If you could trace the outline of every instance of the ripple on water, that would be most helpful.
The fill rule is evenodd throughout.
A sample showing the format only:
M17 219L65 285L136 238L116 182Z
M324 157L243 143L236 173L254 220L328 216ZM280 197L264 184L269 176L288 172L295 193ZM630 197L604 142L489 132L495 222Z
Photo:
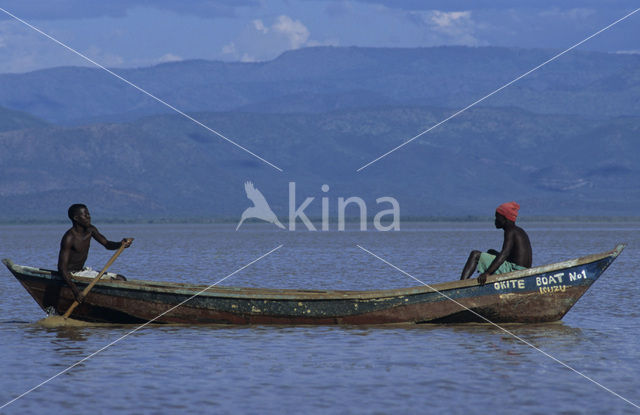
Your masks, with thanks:
M131 335L7 408L6 413L34 413L44 408L61 413L85 413L88 401L97 413L163 413L172 412L269 413L296 412L315 413L438 413L636 413L632 406L488 323L473 325L398 327L229 327L149 326ZM487 223L468 224L404 224L402 233L317 232L273 233L267 227L249 226L242 232L233 232L233 226L148 225L102 226L101 231L113 239L125 234L136 237L135 245L118 259L113 268L129 277L211 284L282 242L285 246L263 261L228 279L224 284L295 288L379 289L417 285L416 282L355 247L357 242L429 284L456 279L470 249L499 248L500 234ZM640 284L631 271L640 268L640 233L638 224L525 224L534 246L535 265L607 250L622 240L630 245L560 323L540 325L509 325L504 328L633 401L640 401L640 354L637 304ZM45 316L8 272L0 280L0 355L0 400L5 402L132 330L127 326L45 328L32 324ZM6 256L22 264L56 267L58 241L66 226L4 227L0 233ZM105 263L111 254L94 246L88 262L96 268Z

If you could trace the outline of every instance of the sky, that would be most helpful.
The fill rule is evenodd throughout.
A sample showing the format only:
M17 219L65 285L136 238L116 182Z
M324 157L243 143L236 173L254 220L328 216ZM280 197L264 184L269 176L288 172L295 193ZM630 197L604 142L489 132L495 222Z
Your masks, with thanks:
M270 60L289 50L313 46L412 47L428 47L446 45L462 45L474 47L497 46L564 50L636 9L639 3L631 0L535 1L501 0L351 0L180 0L0 0L0 7L106 67L142 67L166 62L193 59L252 62ZM91 64L0 10L0 73L21 73L50 67ZM614 53L640 53L640 11L580 47L580 49Z

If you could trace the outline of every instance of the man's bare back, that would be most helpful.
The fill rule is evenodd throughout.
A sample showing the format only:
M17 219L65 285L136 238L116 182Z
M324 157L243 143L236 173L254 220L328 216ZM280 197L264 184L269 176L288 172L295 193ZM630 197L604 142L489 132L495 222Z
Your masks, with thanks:
M532 251L529 237L523 229L514 224L513 226L504 226L504 241L503 252L508 244L511 248L507 250L510 252L506 260L526 268L530 268L532 264Z
M514 224L519 206L516 202L511 202L499 206L495 215L495 227L504 231L504 236L503 245L501 251L489 250L486 254L479 251L472 251L464 267L461 275L461 279L466 279L471 277L477 266L482 272L478 278L479 284L485 284L487 276L497 273L509 272L516 269L530 268L532 264L532 251L529 237L523 229ZM483 265L486 269L478 267L479 261ZM486 263L490 260L490 264Z

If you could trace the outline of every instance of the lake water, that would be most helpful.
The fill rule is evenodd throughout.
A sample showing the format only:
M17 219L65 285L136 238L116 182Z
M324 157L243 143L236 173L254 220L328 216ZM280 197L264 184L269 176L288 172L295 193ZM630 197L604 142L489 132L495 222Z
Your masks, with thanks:
M637 413L639 409L488 323L469 325L398 327L147 326L4 408L1 413L256 413L445 413L449 414L500 413ZM211 284L281 244L282 248L227 280L222 285L283 288L376 289L416 286L416 282L354 246L359 244L428 284L457 279L470 249L500 248L502 234L489 223L404 223L400 232L334 232L281 231L271 225L247 224L235 233L235 225L99 225L100 230L112 241L128 236L137 238L110 269L132 278ZM640 405L640 313L639 309L640 223L522 223L532 239L535 266L612 249L619 241L628 243L627 248L560 323L505 326L510 331L630 401ZM5 268L0 274L0 406L132 330L135 326L115 326L47 329L34 324L45 315ZM20 264L56 268L58 242L67 225L0 226L0 255ZM87 265L100 269L112 254L94 241Z

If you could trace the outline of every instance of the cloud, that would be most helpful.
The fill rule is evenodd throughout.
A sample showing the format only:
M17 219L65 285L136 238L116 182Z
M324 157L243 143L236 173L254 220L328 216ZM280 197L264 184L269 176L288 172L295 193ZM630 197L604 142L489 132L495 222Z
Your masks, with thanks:
M120 56L110 52L105 51L95 45L91 45L83 54L102 65L107 67L111 67L122 66L124 63L124 59Z
M310 40L310 31L300 20L292 18L286 15L280 15L269 25L259 18L251 21L237 38L226 44L221 49L221 53L232 59L246 62L261 61L272 59L287 50L296 49L303 47L328 43L332 44L336 42L322 42Z
M241 56L240 61L243 62L256 62L257 60L256 58L246 53L245 53Z
M596 9L581 8L565 9L560 9L555 7L550 9L544 10L538 13L542 17L546 17L566 19L573 20L582 20L590 17L596 14Z
M257 19L252 22L256 30L265 34L269 32L269 29L265 27L262 21L258 19Z
M290 46L292 49L296 49L302 46L307 42L310 33L306 26L298 20L294 20L285 15L281 15L271 27L266 27L260 19L253 20L252 23L255 29L260 33L264 35L271 33L284 36L289 40Z
M287 16L282 15L278 17L276 23L271 27L274 31L288 38L292 49L297 49L304 45L307 41L310 34L306 26L302 24L299 20L294 20Z
M471 11L455 12L451 12L433 11L430 18L434 25L439 28L443 30L448 31L457 26L459 22L461 23L464 21L471 21Z
M34 31L26 30L20 25L13 22L5 21L0 21L0 42L2 45L0 48L0 73L20 73L53 66L74 65L86 64L84 60L69 52L55 47L51 47L51 41ZM65 38L68 34L53 31L52 35L58 37Z
M408 13L409 19L416 24L426 27L432 34L430 41L434 44L449 44L473 46L477 46L483 43L476 38L475 33L477 29L477 25L472 18L472 11L456 11L448 12L437 10L429 11L413 11Z
M222 54L227 55L242 62L256 62L258 59L251 55L245 52L241 54L237 49L235 43L233 41L223 46L222 51L221 49ZM258 29L259 25L258 24L257 31L262 29ZM255 25L255 20L254 23Z
M233 41L223 46L221 50L222 54L230 55L234 55L234 57L237 53L236 47L234 42Z
M328 40L320 41L310 40L304 45L307 47L328 46L333 46L335 47L340 46L340 41L337 39L326 39Z
M182 61L184 59L183 58L177 55L171 53L167 53L159 58L157 61L159 63L165 63Z

